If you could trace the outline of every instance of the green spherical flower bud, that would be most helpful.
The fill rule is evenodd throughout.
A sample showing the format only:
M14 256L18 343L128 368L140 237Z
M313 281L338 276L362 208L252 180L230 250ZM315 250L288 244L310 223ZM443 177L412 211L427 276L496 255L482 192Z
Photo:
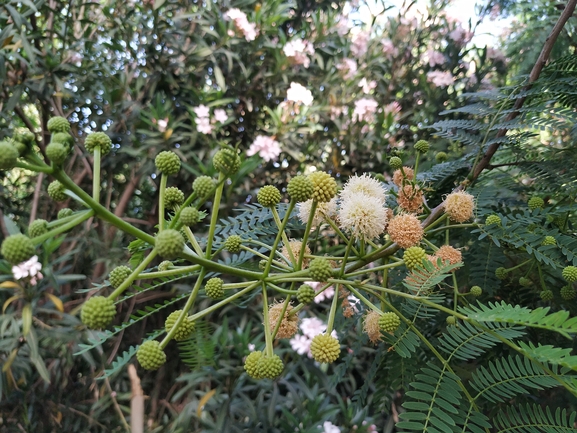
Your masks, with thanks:
M20 133L18 139L15 138L16 141L19 141L30 147L34 144L36 143L36 141L35 134L29 130Z
M171 229L165 229L157 234L155 242L155 247L158 252L159 256L169 259L173 259L178 257L178 255L182 253L185 245L185 242L183 237L179 231Z
M216 185L214 179L208 176L200 176L194 180L192 186L193 190L199 198L204 198L208 196L212 192Z
M280 202L281 198L281 194L279 190L274 186L270 185L266 185L260 189L257 195L257 199L259 203L264 207L271 208L275 206Z
M29 152L30 148L27 144L18 141L14 141L13 144L13 145L16 149L17 150L20 157L22 157L26 155Z
M482 295L482 288L478 286L474 286L472 287L471 288L469 293L473 296L476 297L478 297Z
M289 197L293 200L298 203L308 201L312 197L314 190L313 185L311 181L307 176L300 175L291 179L287 186L287 190Z
M18 150L10 143L6 141L0 141L0 170L8 170L12 169L16 165L19 154Z
M188 227L192 226L198 222L200 218L200 214L197 208L191 207L187 207L181 210L179 220L183 225Z
M180 157L175 153L171 151L162 151L156 156L155 161L156 168L162 173L168 175L174 175L178 173L180 169L181 163Z
M107 155L110 151L112 147L112 142L109 136L103 132L97 132L95 133L91 133L87 135L85 141L84 145L88 152L93 153L96 148L99 147L102 155L103 156Z
M260 351L253 351L247 356L245 361L244 368L247 373L251 378L256 379L261 379L261 378L258 366L260 360L263 356L263 353Z
M573 266L568 266L563 269L562 274L563 278L567 281L569 282L573 282L577 281L577 267Z
M568 285L561 288L560 293L561 297L565 300L570 300L575 299L576 295L574 288L570 285Z
M520 277L519 280L519 284L524 287L528 287L532 285L532 281L529 278L525 277Z
M109 280L111 284L114 288L117 288L131 275L132 271L129 267L122 265L124 266L119 266L114 268L109 274Z
M69 208L63 208L58 212L57 217L57 219L61 219L66 218L73 215L73 210Z
M196 327L193 321L188 320L188 316L185 316L182 322L177 329L174 335L174 339L177 341L181 341L185 340L190 337ZM165 322L165 328L166 334L170 332L183 310L178 310L171 313L167 318Z
M69 133L63 132L59 132L54 134L53 134L51 138L51 142L60 143L66 146L67 146L68 150L70 150L74 145L74 139Z
M20 264L35 255L35 248L33 242L29 237L22 234L13 234L4 239L0 248L0 252L8 262L14 265Z
M541 245L545 246L550 245L556 245L557 243L555 237L551 236L546 236L543 240L541 244Z
M42 219L38 219L34 221L33 221L29 224L28 231L30 238L34 238L42 235L48 232L48 223L46 220Z
M320 363L331 363L338 359L340 352L340 345L337 339L329 334L319 334L314 337L311 343L310 349L314 359Z
M422 266L422 261L426 258L426 254L425 250L417 246L413 246L404 251L403 258L408 269L412 269L418 266Z
M240 236L236 235L232 235L227 238L224 244L224 248L229 252L235 254L235 253L239 253L241 250L242 239Z
M447 161L448 160L448 156L447 153L440 151L442 152L438 152L435 156L437 163L442 163Z
M112 321L116 314L116 308L112 299L101 296L93 296L84 303L81 310L81 320L89 329L105 329Z
M337 185L335 179L325 172L319 171L313 173L308 176L313 185L313 199L320 203L328 202L336 195L337 191Z
M166 355L160 347L160 343L155 340L150 340L144 342L138 349L136 355L137 359L139 363L144 369L149 370L156 370L166 363Z
M532 197L528 202L528 206L530 210L533 210L539 208L543 208L544 206L544 201L542 198L538 197Z
M503 280L506 278L507 273L507 269L504 268L504 267L500 267L496 269L495 274L498 279Z
M540 298L544 301L549 301L553 300L554 295L552 290L547 289L546 290L542 290L539 295L540 295Z
M455 326L456 324L456 317L454 316L448 316L446 319L446 324L449 326Z
M418 151L422 153L427 153L430 147L429 143L425 140L420 140L415 143L414 148Z
M297 291L297 295L296 295L298 302L304 304L308 304L314 301L316 294L315 290L310 286L305 284L302 284Z
M278 355L274 354L270 357L264 355L259 358L257 365L259 378L266 379L276 379L282 372L284 365L282 361Z
M163 271L165 271L169 269L173 266L173 263L171 261L165 260L166 261L162 261L158 266L158 270L162 272Z
M231 148L223 148L214 155L213 160L213 164L216 170L224 174L229 176L235 174L239 170L241 162L240 158L236 150Z
M390 333L394 333L399 327L401 323L401 321L399 317L396 313L392 312L383 313L379 319L379 327L382 332Z
M490 225L495 224L499 226L501 226L502 222L500 217L497 215L490 215L486 218L485 223L485 225Z
M64 201L69 197L65 193L66 189L64 185L59 182L60 181L55 180L49 184L47 190L49 197L53 200L58 202Z
M263 259L259 261L259 269L263 270L265 269L268 262L267 260Z
M315 258L310 262L309 269L311 277L314 281L319 282L326 282L332 275L333 271L330 263L327 259L321 258Z
M170 187L165 189L164 196L164 204L167 209L174 209L183 203L185 198L183 192L179 189L175 187Z
M224 296L224 292L223 285L224 283L222 279L216 277L210 279L206 282L205 289L207 296L213 299L219 299Z
M51 118L47 123L47 127L50 133L55 134L53 133L62 132L69 132L70 130L70 123L65 118L58 116Z
M65 144L57 142L50 142L46 148L46 154L51 161L52 161L55 166L59 166L63 164L66 160L68 156L69 152L68 148Z
M389 159L389 165L392 170L396 170L400 169L403 165L402 160L401 158L397 156L394 156Z

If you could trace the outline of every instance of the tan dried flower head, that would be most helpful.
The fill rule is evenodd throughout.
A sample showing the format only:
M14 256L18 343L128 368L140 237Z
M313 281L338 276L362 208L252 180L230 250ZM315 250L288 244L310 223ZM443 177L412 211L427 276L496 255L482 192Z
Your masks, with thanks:
M445 210L451 220L460 223L470 220L473 216L473 212L475 207L474 200L474 196L463 191L459 191L449 194L447 197L444 204Z
M313 229L317 227L327 220L327 218L332 219L336 216L337 201L336 197L328 202L321 202L317 203L317 207L315 213L311 229ZM305 224L307 224L310 213L313 200L311 199L304 202L298 203L298 215L300 220Z
M386 225L386 209L380 201L363 193L359 193L349 197L341 202L339 214L340 227L351 234L355 237L371 240L378 237L384 232Z
M407 184L399 190L398 194L397 201L399 205L404 211L413 213L417 213L421 211L423 202L423 193L419 186L415 185Z
M281 323L275 338L277 339L286 338L290 338L295 335L298 329L298 314L288 315L293 308L290 304L289 304L281 321ZM277 303L270 306L269 311L269 324L272 332L275 328L281 315L283 308L283 303Z
M408 182L412 181L414 177L414 171L411 167L404 166L401 172L401 169L396 170L393 174L393 183L399 187L400 187ZM404 175L403 177L403 173L404 171Z
M365 316L363 326L363 330L368 336L370 340L373 344L378 344L379 341L381 341L382 336L379 324L379 320L381 316L377 311L371 311Z
M394 217L389 223L387 230L393 242L397 243L400 247L405 249L418 244L423 237L424 231L418 218L412 214L401 214Z
M444 261L448 261L450 264L454 264L458 263L462 261L462 256L461 251L453 247L448 245L444 245L435 252L435 258L440 258Z
M370 197L384 204L386 200L386 191L382 183L365 172L362 176L351 176L339 194L340 199L344 201L360 193Z
M301 252L302 245L302 241L290 240L289 245L293 254L294 259L298 262L298 259ZM282 251L282 255L290 261L290 255L287 246L283 246ZM302 268L306 268L310 260L305 257L302 263ZM305 250L305 255L307 254L311 255L311 250L307 244Z

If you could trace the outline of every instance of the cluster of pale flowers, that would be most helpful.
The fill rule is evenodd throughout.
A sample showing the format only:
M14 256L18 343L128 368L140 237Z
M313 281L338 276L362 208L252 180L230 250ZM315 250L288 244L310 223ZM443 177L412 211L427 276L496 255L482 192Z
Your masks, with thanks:
M228 119L225 109L214 109L214 116L211 122L210 115L210 108L204 105L200 105L192 108L196 116L195 120L197 131L204 134L208 134L212 133L213 129L213 124L216 122L225 123Z
M251 41L255 40L258 34L258 30L256 28L256 24L249 22L246 14L240 10L236 8L232 8L223 14L225 19L233 21L234 24L237 30L241 32L247 41ZM230 36L234 36L233 32Z
M31 277L30 282L32 285L36 285L38 281L44 277L40 271L42 268L42 264L38 262L38 256L35 255L30 259L12 267L12 271L13 275L16 280L25 279L23 278Z
M280 143L271 137L260 135L258 135L253 142L249 148L246 153L248 157L257 154L267 162L277 160L278 156L280 155L281 151Z
M283 52L291 62L292 64L297 65L302 65L306 68L308 68L310 64L310 56L315 55L315 50L313 44L309 41L298 38L295 38L288 42L287 42L283 48Z

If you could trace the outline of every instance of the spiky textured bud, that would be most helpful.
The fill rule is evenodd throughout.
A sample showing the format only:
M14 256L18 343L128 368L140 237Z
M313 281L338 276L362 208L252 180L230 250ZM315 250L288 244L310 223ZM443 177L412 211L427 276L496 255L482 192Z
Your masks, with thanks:
M74 213L72 209L68 208L63 208L58 212L57 217L57 219L62 219L70 216Z
M16 165L19 154L18 150L10 143L6 141L0 141L0 170L10 170Z
M524 287L528 287L532 285L532 281L529 278L525 277L520 277L519 280L519 284Z
M42 219L38 219L34 221L33 221L29 224L28 231L29 236L30 238L34 238L40 236L44 234L48 231L48 223L46 220Z
M194 180L192 186L193 190L199 198L203 198L207 197L214 188L215 187L215 183L214 179L208 176L200 176Z
M65 144L57 142L50 142L46 148L46 154L51 161L52 161L54 165L58 166L63 164L66 160L68 156L69 152L68 148Z
M254 379L261 379L258 366L260 360L263 356L263 353L260 351L253 351L246 357L244 367L245 370L250 377Z
M50 133L54 134L60 132L70 132L70 124L67 119L57 116L50 119L47 123L47 127Z
M158 271L165 271L169 269L173 266L173 263L171 261L165 260L166 261L162 261L158 266Z
M329 334L318 334L313 339L310 347L311 353L316 361L320 363L331 363L338 359L340 352L340 345L337 339Z
M227 238L224 244L225 249L229 252L235 254L235 253L239 253L241 251L242 239L240 236L236 235L232 235Z
M415 143L414 148L418 151L422 153L427 153L430 147L429 143L425 140L420 140Z
M478 286L474 286L472 287L471 288L469 293L473 296L476 297L478 297L482 295L482 288Z
M404 251L403 258L408 269L412 269L417 266L422 266L422 259L426 258L426 254L425 250L417 246L413 246Z
M175 341L180 341L185 340L190 337L195 328L195 325L193 321L188 320L188 316L185 316L182 322L179 326L175 332L174 337ZM170 314L167 318L165 322L165 328L166 334L170 332L183 310L176 310Z
M306 304L312 303L314 299L316 295L316 294L315 290L310 286L305 284L302 284L297 291L297 299L299 303Z
M148 340L141 344L137 351L136 356L139 363L144 369L149 370L156 370L166 363L166 355L160 347L160 343L155 340Z
M560 291L560 293L561 297L565 300L571 300L575 298L576 294L574 289L571 285L567 285L563 287L562 287Z
M35 249L34 245L29 237L22 234L13 234L4 239L0 248L0 252L6 260L15 265L23 262L35 255Z
M490 215L486 218L485 223L485 225L490 225L495 224L499 226L501 226L502 220L501 222L501 218L497 215Z
M311 198L314 191L314 187L312 181L306 176L300 175L291 179L288 184L287 189L288 194L291 199L298 203L305 202Z
M241 162L240 158L236 150L231 148L223 148L216 153L213 158L213 164L216 170L226 175L230 175L234 174L239 170Z
M573 266L568 266L563 269L562 274L563 278L567 281L569 282L573 282L577 281L577 267Z
M326 282L332 275L332 268L329 260L322 258L314 258L310 263L309 269L311 277L314 281L319 282Z
M274 186L270 185L266 185L260 189L257 195L257 199L259 203L264 207L271 208L275 206L279 203L281 198L281 194L279 190Z
M264 379L276 379L282 372L284 365L282 361L278 355L274 354L269 357L264 355L259 358L257 366L258 370L258 374L259 378Z
M107 155L110 151L112 147L112 142L109 136L103 132L95 132L87 135L85 141L84 145L88 152L93 153L95 148L100 147L100 151L102 156Z
M448 160L448 156L447 153L440 151L442 152L438 152L435 156L437 163L442 163Z
M51 138L51 142L61 143L61 144L65 145L68 149L69 151L74 145L74 138L69 133L63 132L59 132L54 134L53 134Z
M528 204L529 209L532 210L539 208L543 208L544 204L544 200L540 197L539 197L536 196L529 199Z
M498 279L503 280L506 278L507 273L507 269L504 268L504 267L500 267L496 269L495 274Z
M20 141L25 144L29 146L31 146L36 143L35 142L35 134L31 131L29 129L18 134L18 138L14 137L16 141Z
M111 284L114 288L118 288L130 275L133 271L127 266L122 265L114 268L109 274L109 280Z
M182 208L179 219L182 224L188 227L192 226L198 222L200 218L200 213L197 208L191 207L187 207L183 209Z
M215 277L210 279L206 282L205 289L207 296L213 299L221 299L224 295L223 280L217 277Z
M171 151L162 151L156 156L155 161L156 168L162 173L168 175L173 175L177 174L180 169L181 163L180 157L175 153Z
M57 180L55 180L48 185L47 191L50 198L57 202L64 201L69 197L65 193L66 187Z
M398 156L394 156L389 159L389 164L391 168L391 169L396 170L400 169L402 166L402 162L401 158L397 157Z
M313 199L321 203L328 202L336 195L337 191L337 185L335 179L327 173L322 171L318 171L313 173L308 176L313 185Z
M107 298L103 296L93 296L84 303L81 310L81 320L89 329L105 329L112 321L116 314L116 308L112 299Z
M446 319L446 324L449 326L455 326L456 324L456 317L454 316L448 316Z
M540 292L540 298L544 301L550 301L552 300L554 296L553 291L549 289L545 289Z
M397 330L401 323L401 321L399 317L396 313L392 312L383 313L379 319L379 326L382 332L393 333Z
M155 247L157 250L159 255L167 259L173 259L177 257L183 251L185 243L184 239L180 232L176 230L170 229L166 229L157 234L156 238Z
M550 245L556 245L557 243L555 237L551 236L546 236L543 240L541 244L541 245L545 246Z
M167 209L173 209L177 206L181 205L185 200L184 194L181 190L176 187L169 187L165 189L164 196L164 204Z

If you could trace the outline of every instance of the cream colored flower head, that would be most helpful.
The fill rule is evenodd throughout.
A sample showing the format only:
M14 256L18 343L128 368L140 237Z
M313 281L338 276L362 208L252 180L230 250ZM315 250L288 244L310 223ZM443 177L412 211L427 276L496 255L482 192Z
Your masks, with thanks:
M380 200L362 193L357 193L356 195L352 195L345 200L342 200L339 211L339 220L341 228L358 239L361 238L371 240L380 236L385 230L387 223L387 211Z
M299 319L297 314L289 314L293 308L289 303L281 320L281 314L284 306L283 303L275 303L269 307L269 324L271 331L273 331L280 319L281 323L275 338L277 339L290 338L297 332Z
M289 245L293 255L295 261L298 261L301 251L302 245L302 241L294 240L290 240ZM291 264L291 257L288 249L285 244L282 248L282 254ZM308 266L309 258L303 258L302 267L305 268ZM305 247L305 254L311 254L311 251L307 244Z
M388 225L387 230L392 241L396 243L402 248L406 249L412 246L418 245L422 239L424 234L424 231L418 218L412 214L400 214L392 218Z
M381 330L379 324L379 320L382 315L374 311L370 311L364 318L363 326L363 330L368 336L370 340L373 344L377 344L382 338Z
M373 178L369 174L365 173L360 176L351 176L339 194L340 199L343 201L358 194L364 194L378 201L382 204L384 204L386 199L386 190L381 182Z
M333 219L336 215L337 201L336 197L328 202L318 202L311 229L313 229L319 226L328 219ZM307 224L310 213L313 200L311 199L305 202L298 203L298 216L301 222Z
M451 220L460 223L470 220L473 216L473 212L475 207L474 196L463 191L460 191L449 194L447 197L444 204L445 210Z

